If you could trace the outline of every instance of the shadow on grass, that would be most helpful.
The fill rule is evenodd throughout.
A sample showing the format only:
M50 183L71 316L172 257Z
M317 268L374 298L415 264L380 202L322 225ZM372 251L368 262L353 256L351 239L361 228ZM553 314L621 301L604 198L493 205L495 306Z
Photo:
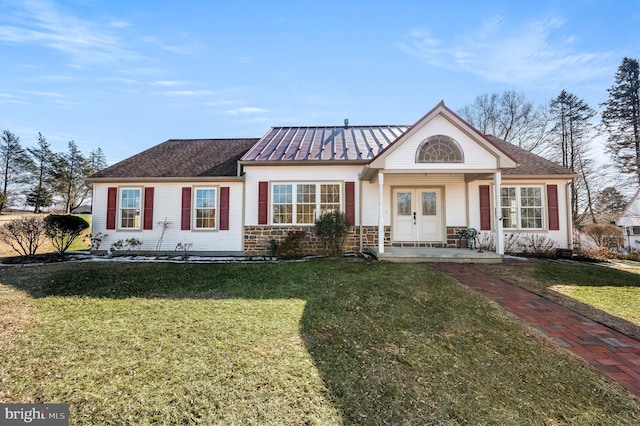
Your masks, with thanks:
M307 301L300 322L300 335L330 394L331 401L340 412L344 424L414 424L437 423L533 424L572 422L587 414L604 419L634 410L620 394L613 395L602 382L580 365L541 344L516 323L506 319L501 312L436 271L424 265L394 265L362 262L315 261L302 263L258 264L185 264L85 263L26 268L11 268L0 271L0 282L22 290L36 298L47 297L185 299L299 299Z
M559 292L557 286L572 286L586 290L612 287L620 289L640 288L640 274L607 266L584 262L562 262L539 259L530 259L526 262L518 261L506 261L501 264L489 265L475 265L476 268L553 301L635 339L640 340L640 326L575 298ZM628 300L621 300L616 303L624 303Z
M562 285L589 286L600 287L604 286L621 287L640 287L640 274L605 266L600 266L591 264L567 263L566 264L555 262L539 261L537 262L532 262L533 268L533 276L541 282L550 285Z

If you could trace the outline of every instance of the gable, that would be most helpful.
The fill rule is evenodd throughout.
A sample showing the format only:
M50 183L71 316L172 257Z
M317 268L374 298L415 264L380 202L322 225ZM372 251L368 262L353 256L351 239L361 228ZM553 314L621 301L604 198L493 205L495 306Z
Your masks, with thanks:
M432 119L418 127L409 135L401 141L396 142L399 147L377 161L372 162L372 167L380 167L386 169L413 169L438 171L451 170L462 170L469 171L495 169L499 167L500 155L479 144L477 138L473 138L441 115L437 115ZM441 135L452 139L459 148L461 152L462 161L440 161L422 162L417 159L419 149L429 142L429 138Z
M623 211L618 217L615 222L619 226L640 226L640 188L631 199L629 203Z
M375 158L370 165L370 169L403 170L409 169L441 172L448 171L454 171L477 172L504 169L515 168L517 162L508 153L498 147L450 110L441 102ZM441 135L454 141L455 145L462 151L462 161L444 161L426 162L416 161L418 150L430 137Z

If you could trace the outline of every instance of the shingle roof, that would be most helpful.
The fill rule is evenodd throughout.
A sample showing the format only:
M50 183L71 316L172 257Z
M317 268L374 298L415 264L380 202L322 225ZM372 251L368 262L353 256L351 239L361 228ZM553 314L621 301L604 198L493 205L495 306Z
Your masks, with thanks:
M242 161L328 161L332 160L365 162L371 159L410 127L409 126L397 125L383 125L379 126L359 126L295 127L274 127L251 149L242 157Z
M184 140L169 140L102 170L89 177L89 180L96 178L139 178L158 177L169 178L192 177L224 177L237 175L237 162L246 151L257 142L257 138L250 139L206 139Z
M549 160L494 136L488 135L487 138L499 148L503 150L517 161L517 166L513 169L507 169L503 171L503 175L512 176L537 176L570 175L574 176L577 174L571 170Z

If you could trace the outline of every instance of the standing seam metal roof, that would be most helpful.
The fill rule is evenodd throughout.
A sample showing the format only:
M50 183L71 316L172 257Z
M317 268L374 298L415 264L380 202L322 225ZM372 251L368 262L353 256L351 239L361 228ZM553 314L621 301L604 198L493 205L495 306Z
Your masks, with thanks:
M355 160L366 161L371 159L389 145L407 130L411 126L405 125L385 125L383 126L354 126L300 127L274 127L262 138L242 157L241 161L304 161Z

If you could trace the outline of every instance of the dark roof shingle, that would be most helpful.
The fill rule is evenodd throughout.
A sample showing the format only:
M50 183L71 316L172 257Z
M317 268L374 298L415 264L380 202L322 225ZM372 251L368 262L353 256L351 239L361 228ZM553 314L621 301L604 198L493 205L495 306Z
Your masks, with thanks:
M96 173L88 178L145 178L156 177L169 178L192 177L224 177L237 175L237 161L258 141L257 137L248 139L213 139L169 140L115 164Z
M502 175L513 176L533 176L576 175L573 171L533 153L494 136L488 135L487 138L496 146L505 152L516 160L517 164L516 168L504 170Z

